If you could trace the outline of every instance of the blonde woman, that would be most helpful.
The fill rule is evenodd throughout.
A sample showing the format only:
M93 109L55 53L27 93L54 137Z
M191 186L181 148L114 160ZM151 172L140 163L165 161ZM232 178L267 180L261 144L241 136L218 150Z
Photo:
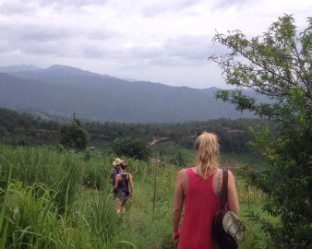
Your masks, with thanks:
M194 147L196 155L196 164L194 167L180 170L177 176L175 190L173 212L172 216L173 222L173 233L172 238L174 242L178 243L178 249L213 249L212 232L212 223L214 215L220 210L220 198L222 187L223 176L220 168L219 155L219 146L217 136L211 133L203 132L197 138ZM239 212L239 205L236 190L234 176L230 170L228 173L228 196L227 201L228 209L234 211L237 215ZM179 225L181 215L183 210L183 206L185 206L184 216L182 226L180 232Z

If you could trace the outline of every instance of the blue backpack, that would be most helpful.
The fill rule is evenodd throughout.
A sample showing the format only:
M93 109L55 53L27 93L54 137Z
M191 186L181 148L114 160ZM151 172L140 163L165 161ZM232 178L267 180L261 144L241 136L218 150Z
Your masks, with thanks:
M115 179L116 175L121 173L121 170L115 167L115 171L113 175L113 187L115 184Z

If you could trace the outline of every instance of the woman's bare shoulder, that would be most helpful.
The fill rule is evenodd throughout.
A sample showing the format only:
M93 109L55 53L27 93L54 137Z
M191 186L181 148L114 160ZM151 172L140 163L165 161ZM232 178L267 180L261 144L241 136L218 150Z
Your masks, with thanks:
M232 171L230 170L228 170L228 174L229 178L230 178L234 179L234 175Z
M187 172L189 168L186 168L182 169L178 172L177 177L179 179L186 179Z
M178 177L184 174L186 174L186 172L187 168L185 168L180 170L179 171L177 177L178 175Z

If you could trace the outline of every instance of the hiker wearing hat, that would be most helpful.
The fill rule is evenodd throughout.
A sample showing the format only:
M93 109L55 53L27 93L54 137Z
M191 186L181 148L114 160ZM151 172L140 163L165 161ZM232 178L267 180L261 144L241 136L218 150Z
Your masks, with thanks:
M112 190L110 191L115 194L114 195L116 211L118 215L119 213L124 214L126 210L124 206L126 203L128 199L133 198L133 185L132 178L131 174L127 172L128 163L126 161L122 161L120 164L121 172L120 174L116 175L116 180ZM129 185L130 185L131 193L130 193L129 189Z
M113 164L114 168L113 167L110 173L110 178L114 179L113 180L112 182L114 187L115 183L115 179L117 174L120 174L121 170L120 169L120 165L122 161L120 158L116 158L112 164Z

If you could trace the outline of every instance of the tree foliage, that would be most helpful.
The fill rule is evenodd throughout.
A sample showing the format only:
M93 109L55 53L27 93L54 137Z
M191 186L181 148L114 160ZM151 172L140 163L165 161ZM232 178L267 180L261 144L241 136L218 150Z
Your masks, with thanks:
M133 158L141 160L148 160L151 155L151 151L149 147L142 141L129 138L125 138L123 139L118 139L114 141L112 147L114 151L117 156L124 156Z
M221 151L226 153L237 152L250 152L250 147L247 143L252 137L248 129L251 125L256 128L269 127L275 130L275 126L274 122L262 119L242 119L234 120L223 118L222 119L203 121L196 121L173 124L138 124L128 123L108 122L102 123L98 122L86 123L86 128L89 133L92 140L95 141L113 141L119 138L129 138L142 140L147 143L162 138L166 138L166 141L172 141L175 143L184 147L192 149L198 132L206 130L215 133L219 138L219 142L221 147Z
M218 56L211 56L209 59L219 64L223 71L227 84L239 87L247 87L254 90L258 93L269 96L273 100L271 104L257 103L255 98L244 96L240 90L220 90L215 97L234 104L239 111L249 110L261 117L265 117L279 121L279 126L280 133L278 137L274 137L269 130L258 132L251 130L256 140L252 144L256 152L265 157L267 161L268 168L259 173L249 171L245 172L251 183L263 190L268 196L264 209L274 216L279 217L281 222L277 224L264 223L264 227L270 234L276 248L312 248L312 242L312 95L312 18L308 18L308 27L300 33L297 30L293 16L289 15L284 15L271 25L268 31L261 36L249 39L240 31L233 31L226 35L217 33L214 38L214 42L221 43L231 50L229 54Z
M59 140L59 132L60 126L57 122L51 121L47 121L43 120L40 116L35 117L34 115L27 113L23 113L3 108L0 108L0 142L2 143L14 145L53 144L57 143Z
M247 143L252 137L248 129L249 125L256 128L269 127L275 130L275 123L262 119L242 119L234 120L224 118L220 119L205 121L196 121L173 124L141 124L110 122L92 122L83 124L90 137L91 142L115 141L118 138L129 138L138 139L147 143L157 139L166 137L166 141L171 141L181 146L188 148L193 148L194 142L198 133L204 130L212 132L218 135L222 152L231 153L233 152L246 153L250 152L250 147ZM59 143L61 125L54 121L46 121L38 117L25 113L17 113L16 111L0 108L0 142L14 145L55 144Z
M88 140L88 135L78 119L76 119L71 123L66 124L61 127L60 138L60 144L67 148L73 148L81 150L86 148Z

